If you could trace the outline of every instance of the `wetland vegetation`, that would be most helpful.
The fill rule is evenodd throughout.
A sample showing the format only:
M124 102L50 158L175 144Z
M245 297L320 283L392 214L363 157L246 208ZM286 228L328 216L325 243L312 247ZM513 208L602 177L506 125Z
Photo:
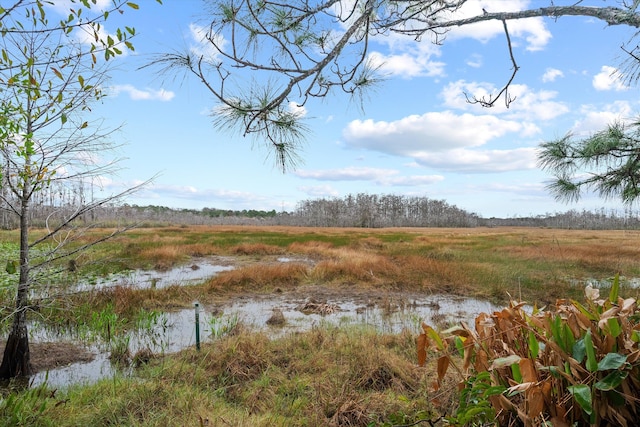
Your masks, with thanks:
M512 298L537 307L554 304L558 298L583 299L586 284L607 288L617 273L625 297L637 297L636 278L640 277L638 231L597 231L532 228L383 228L379 229L227 226L175 226L133 229L85 252L69 263L54 266L33 286L31 320L76 338L61 348L56 341L33 344L32 361L41 372L86 356L96 342L109 347L112 363L122 368L107 377L87 384L74 383L64 387L8 385L0 402L0 416L7 425L129 425L133 426L186 425L403 425L424 419L436 424L455 412L458 403L456 382L447 378L436 394L431 387L436 378L434 363L417 364L416 335L422 319L411 319L416 328L390 332L355 323L340 325L319 322L306 330L273 336L237 321L209 318L207 328L218 331L197 350L194 345L176 352L152 351L147 347L133 348L127 337L132 330L148 330L162 320L162 313L193 307L194 300L206 307L222 307L234 300L293 294L315 301L352 299L384 305L392 294L422 295L440 298L471 297L506 306ZM230 267L200 281L140 287L122 281L106 287L90 286L121 271L150 270L164 271L210 258ZM1 279L3 335L10 319L15 278L5 271ZM7 261L15 257L15 231L1 231L2 251ZM90 284L78 291L79 280Z

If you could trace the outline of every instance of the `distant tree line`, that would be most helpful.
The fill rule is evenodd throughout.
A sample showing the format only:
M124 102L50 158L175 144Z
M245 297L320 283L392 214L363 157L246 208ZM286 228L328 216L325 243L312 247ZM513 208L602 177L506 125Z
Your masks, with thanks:
M211 208L195 209L184 209L153 205L106 204L81 217L79 221L99 226L121 226L125 224L136 224L140 226L189 225L277 225L323 227L355 227L370 228L393 227L488 227L511 226L559 228L572 229L640 229L640 213L629 208L623 211L602 209L591 211L570 210L563 213L548 213L543 215L503 218L484 218L443 201L416 196L366 194L359 193L341 198L324 198L305 200L298 203L295 210L290 212L271 210L244 209L240 210ZM92 185L77 181L59 185L51 185L37 194L30 214L32 227L51 226L57 219L72 212L80 205L91 201L95 195ZM8 207L6 200L12 196L0 186L0 228L13 229L18 227L18 220Z
M300 202L290 219L293 225L297 225L321 227L358 227L369 228L392 227L474 227L479 225L480 219L476 214L470 213L447 203L443 200L434 200L424 197L417 197L398 195L381 195L361 193L340 198L308 200Z

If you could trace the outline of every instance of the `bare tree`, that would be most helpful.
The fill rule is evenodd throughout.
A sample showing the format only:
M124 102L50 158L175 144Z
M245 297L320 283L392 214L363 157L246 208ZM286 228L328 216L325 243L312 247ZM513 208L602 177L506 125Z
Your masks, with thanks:
M132 46L124 32L118 29L116 37L100 38L100 27L110 11L96 11L89 17L92 0L71 0L70 17L50 27L45 10L46 1L17 1L9 8L0 9L2 43L0 52L0 153L3 159L4 189L0 196L5 207L19 218L20 246L15 307L12 313L13 321L0 367L0 379L31 374L27 319L30 292L35 285L34 272L42 266L72 255L123 230L118 229L93 241L76 245L71 249L67 244L83 231L73 225L74 220L103 205L115 202L138 188L130 188L98 199L84 200L77 198L74 209L63 212L52 212L47 221L47 228L34 239L30 234L31 206L40 193L55 184L61 191L65 188L80 188L89 180L113 171L118 159L104 160L105 152L115 147L109 138L113 130L103 130L100 121L87 121L91 103L103 96L102 90L107 74L107 63L95 55L101 51L106 60ZM87 32L94 37L92 45L86 45L76 37L75 31ZM138 9L134 3L113 0L111 10L120 10L124 7ZM43 247L42 256L31 260L32 250L39 245ZM127 35L134 35L134 28L126 28Z
M548 6L513 12L501 11L502 3L498 1L491 3L496 10L484 11L477 15L460 17L467 0L358 0L354 1L324 0L313 2L302 0L283 2L276 0L205 0L208 13L205 39L211 48L207 54L191 51L159 55L152 63L166 72L185 70L195 76L213 95L218 103L215 113L215 125L222 129L234 129L243 135L253 135L259 141L265 141L282 169L295 165L297 152L307 130L297 109L313 98L323 98L334 92L343 92L362 101L363 92L382 81L375 64L369 60L370 41L381 35L400 34L421 42L425 39L438 44L444 43L448 29L489 21L499 21L502 25L506 39L505 50L512 62L512 73L498 92L484 97L467 95L468 101L490 108L501 98L508 105L515 100L509 93L509 88L520 68L512 49L508 22L535 17L587 16L601 20L610 25L623 25L640 29L640 14L636 11L637 2L619 6L583 6L581 1L572 0L561 6L550 0Z

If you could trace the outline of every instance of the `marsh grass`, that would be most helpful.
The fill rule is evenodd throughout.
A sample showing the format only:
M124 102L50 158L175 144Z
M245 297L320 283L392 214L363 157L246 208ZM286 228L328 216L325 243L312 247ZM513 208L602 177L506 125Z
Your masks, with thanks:
M638 232L531 229L325 229L278 227L173 227L135 230L92 250L82 261L82 274L132 268L177 266L193 256L231 256L238 260L235 270L224 271L202 284L154 289L136 289L125 286L52 299L37 313L48 323L102 331L110 324L111 334L152 324L156 311L187 307L195 300L207 304L230 296L299 288L307 285L340 287L346 284L363 289L391 289L484 297L503 303L512 296L537 305L550 304L558 298L580 298L586 279L603 280L618 273L629 278L640 277ZM418 369L415 365L415 337L409 332L385 336L361 327L344 324L339 328L325 326L275 339L244 330L224 335L198 352L190 348L176 355L156 356L140 353L138 377L113 379L82 387L76 386L36 401L46 401L46 410L29 419L31 426L118 425L142 426L177 425L296 426L409 424L423 418L432 419L454 406L455 385L446 388L448 395L429 395L434 366ZM280 254L303 262L276 262ZM10 295L3 300L3 314L10 310ZM627 296L637 296L638 289L628 289ZM16 238L11 233L0 233L1 238ZM32 404L25 404L23 409L33 411Z
M225 291L249 290L261 292L267 290L271 290L296 287L305 280L307 273L307 266L301 263L290 262L292 263L274 263L246 265L236 269L222 272L210 279L206 285L208 292Z
M87 386L75 386L49 394L40 394L36 402L44 404L43 411L31 415L29 426L120 425L137 426L233 425L238 426L322 426L326 425L345 426L389 425L393 419L409 422L436 416L429 403L425 371L414 364L415 342L413 334L381 335L370 329L360 327L338 328L321 328L272 340L262 334L245 332L235 335L227 335L210 344L203 345L201 350L189 349L162 361L156 357L147 359L138 370L139 379L110 378ZM31 410L32 406L11 409L17 419L27 415L22 411Z

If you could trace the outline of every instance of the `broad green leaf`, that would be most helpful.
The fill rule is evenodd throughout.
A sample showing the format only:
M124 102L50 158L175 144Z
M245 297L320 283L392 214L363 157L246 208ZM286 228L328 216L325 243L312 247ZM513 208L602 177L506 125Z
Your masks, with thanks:
M574 397L576 401L585 412L590 416L593 412L591 390L589 386L582 384L567 387L567 389Z
M613 281L609 296L609 301L613 304L617 303L619 294L619 276L620 275L616 274Z
M133 9L138 10L139 8L139 6L137 4L132 2L128 2L127 5Z
M587 330L587 333L585 334L584 341L586 356L586 367L589 372L594 372L598 369L598 364L596 358L595 348L593 344L591 332L590 330Z
M62 114L61 116L61 120L62 124L65 124L67 121L67 116L66 114Z
M598 371L603 371L607 370L618 369L624 365L627 360L627 356L617 353L609 353L597 364Z
M567 353L568 349L564 348L565 343L562 337L561 326L561 320L559 316L555 316L551 321L551 330L554 341Z
M613 317L608 319L607 318L608 333L614 337L618 337L622 332L622 330L617 318Z
M616 370L607 375L606 377L599 381L594 384L594 387L600 390L605 391L609 391L614 389L618 387L624 380L628 375L628 371L622 371Z
M563 322L562 330L563 334L565 352L566 350L567 354L570 350L572 350L575 343L575 339L572 331L568 324L569 323Z
M580 339L575 342L575 343L573 347L572 356L574 359L580 363L583 361L586 355L585 345L584 343L584 339Z
M515 363L511 365L511 367L512 375L515 382L520 383L522 382L522 375L519 364Z
M640 342L640 331L636 330L633 330L631 336L631 340L635 342Z

